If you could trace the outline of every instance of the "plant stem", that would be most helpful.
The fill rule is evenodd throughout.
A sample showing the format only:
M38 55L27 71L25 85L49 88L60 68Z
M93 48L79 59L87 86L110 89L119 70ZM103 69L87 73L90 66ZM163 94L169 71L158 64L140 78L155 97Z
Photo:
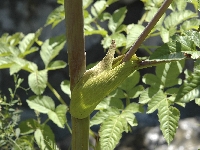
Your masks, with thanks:
M137 50L146 38L156 24L165 12L169 6L172 2L174 0L165 0L162 5L159 9L155 16L153 18L149 23L141 34L140 36L135 43L134 43L126 54L123 60L123 62L125 62L131 59L131 57L135 54Z
M78 81L83 75L86 69L85 50L83 24L83 11L82 0L64 0L65 11L66 29L67 44L68 56L69 71L70 77L70 87L71 91L72 91ZM89 116L83 119L79 119L72 116L72 150L88 150L89 132Z
M65 102L55 89L53 88L49 82L47 82L47 85L52 92L61 103L67 106L67 104Z

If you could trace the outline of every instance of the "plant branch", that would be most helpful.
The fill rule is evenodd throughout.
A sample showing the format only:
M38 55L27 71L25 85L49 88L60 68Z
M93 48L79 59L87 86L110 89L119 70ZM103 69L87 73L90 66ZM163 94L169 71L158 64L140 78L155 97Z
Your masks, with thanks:
M67 106L67 104L65 102L55 89L53 88L49 82L47 82L47 85L52 92L61 103Z
M159 9L155 16L153 18L146 27L137 40L131 47L127 53L126 54L123 60L123 62L125 62L131 59L131 57L135 54L137 50L146 38L156 24L162 16L172 2L174 0L165 0L162 5Z

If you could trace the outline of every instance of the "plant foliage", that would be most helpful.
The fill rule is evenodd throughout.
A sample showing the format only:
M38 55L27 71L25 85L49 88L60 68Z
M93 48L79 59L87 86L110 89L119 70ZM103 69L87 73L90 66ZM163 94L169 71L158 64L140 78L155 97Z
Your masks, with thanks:
M107 81L102 81L106 95L104 99L102 97L96 102L93 101L95 98L88 101L88 103L83 103L85 106L86 115L96 109L96 114L91 118L90 127L96 125L100 125L99 133L100 139L94 147L97 149L109 150L114 149L122 137L122 133L131 131L131 128L138 125L135 113L145 113L144 106L147 106L146 113L152 113L157 110L161 130L166 141L169 145L174 138L180 117L180 113L176 106L179 105L183 107L190 101L195 100L196 104L200 105L200 63L199 59L200 55L200 34L199 30L200 20L198 15L198 11L200 7L198 0L177 0L172 2L168 10L169 14L165 14L162 16L146 39L150 39L156 36L161 38L163 42L161 46L149 45L142 44L140 48L146 51L147 55L141 58L134 55L132 60L144 66L139 69L156 66L154 72L142 74L134 69L124 78L118 77L120 81L112 80L121 83L118 87L107 86ZM42 32L42 28L33 33L25 34L18 32L12 35L5 33L0 38L0 69L9 69L10 75L14 75L23 70L29 73L27 82L29 87L33 94L27 100L28 106L35 111L37 118L35 119L31 118L21 122L18 126L18 111L12 107L20 101L14 99L16 89L20 87L21 79L15 79L16 87L15 92L11 92L11 102L9 102L2 95L0 102L1 113L0 130L1 135L0 146L7 148L13 147L13 149L34 149L34 142L42 150L48 149L57 150L58 148L55 143L55 138L53 132L46 122L51 121L61 128L67 128L71 131L68 125L66 115L68 112L68 106L49 82L48 73L53 70L64 69L68 64L62 60L56 60L57 56L64 47L66 43L66 39L64 35L49 38L43 42L38 39ZM105 9L118 0L83 0L84 26L84 32L85 36L90 36L96 34L102 35L101 45L105 49L109 48L113 38L116 43L116 52L118 57L112 59L107 65L112 69L119 65L124 55L132 45L138 38L145 28L144 24L149 23L152 19L162 4L163 0L141 0L144 4L145 12L137 24L123 24L127 11L126 7L119 8L110 14ZM56 0L60 6L53 11L48 17L45 26L52 25L52 29L64 20L64 0ZM26 58L26 56L38 52L44 64L43 69L39 69L38 64ZM61 84L61 90L71 98L70 84L68 80L64 80ZM191 59L195 61L192 73L186 74L189 71L184 71L185 64L187 59ZM54 99L44 93L47 87L51 90L58 100L59 104L55 103ZM48 119L42 123L40 119L40 113L48 115ZM96 74L104 74L105 78L110 75L108 70L102 70ZM186 10L189 3L193 6L195 10ZM94 74L88 76L93 84L96 80L91 78ZM73 103L73 109L81 104ZM180 75L185 73L186 78L180 78ZM92 109L89 110L89 104L93 105ZM76 113L76 110L70 110L71 112ZM73 96L78 94L72 92ZM99 81L102 76L98 76ZM102 24L108 25L103 27ZM80 90L78 85L76 88ZM85 85L79 84L84 87Z

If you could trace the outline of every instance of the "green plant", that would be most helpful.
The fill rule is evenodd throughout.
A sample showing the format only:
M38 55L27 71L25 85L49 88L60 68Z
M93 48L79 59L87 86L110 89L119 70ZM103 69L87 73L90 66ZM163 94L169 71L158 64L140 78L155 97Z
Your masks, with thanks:
M14 78L15 85L15 89L13 91L10 87L9 89L10 93L10 97L9 99L1 94L0 99L0 121L0 145L1 149L10 149L16 145L17 147L17 141L19 137L19 132L20 132L19 128L17 128L18 123L20 119L20 115L21 111L17 106L17 105L20 106L21 104L21 103L20 99L16 97L16 92L19 87L20 89L20 85L23 80L19 78L15 75Z
M68 110L68 106L55 89L51 85L48 80L48 71L53 70L62 69L66 67L67 63L61 60L53 60L63 48L67 40L69 70L70 70L70 82L66 80L61 83L62 90L71 97L70 108L70 112L72 116L72 150L88 149L89 126L102 124L99 131L100 138L93 147L96 149L110 150L115 148L121 137L123 132L129 132L132 126L137 126L137 122L134 113L144 113L144 105L148 106L147 113L151 113L157 110L161 129L164 136L168 144L173 140L180 116L180 112L176 107L177 104L184 107L186 103L194 99L199 106L199 59L200 54L198 50L200 46L199 39L200 35L199 30L200 21L198 17L199 4L197 0L190 1L182 0L166 0L163 4L163 0L142 0L145 5L145 12L138 24L132 24L126 25L122 23L124 19L127 11L125 7L117 9L111 14L105 11L107 7L118 1L116 0L100 0L95 2L92 0L84 0L83 5L81 0L58 0L57 2L61 5L50 14L47 20L46 25L56 26L60 21L64 20L66 13L66 26L67 32L66 37L62 35L48 39L43 42L37 39L41 33L42 28L35 33L30 33L26 36L21 33L16 33L12 35L4 34L0 39L0 68L10 68L10 76L21 70L29 72L28 80L29 88L35 93L26 100L31 109L35 110L38 115L38 119L31 119L21 122L19 126L22 137L18 140L28 144L30 149L34 141L40 149L57 149L55 142L54 135L46 123L51 120L61 128L67 127L71 133L71 130L66 119L66 114ZM85 61L84 40L84 36L89 36L95 34L100 34L103 38L101 42L104 49L109 49L104 59L91 69L86 71ZM43 70L38 70L37 64L26 59L26 55L36 52L40 48L41 58L45 66ZM160 46L144 45L143 40L156 36L160 36L164 44ZM184 71L184 64L186 59L195 59L194 72ZM147 73L142 77L137 70L155 66L155 74ZM57 98L60 103L57 107L54 101L51 97L43 94L47 86ZM142 58L136 56L135 54L139 47L147 51L148 55ZM39 113L47 114L48 119L42 123L39 118ZM101 27L99 22L108 22L108 28L110 32ZM186 10L186 6L190 3L194 6L194 11ZM90 121L90 113L95 110L99 110L98 111ZM185 73L186 79L183 80L179 78L180 73ZM25 137L29 137L32 143L25 141ZM167 8L170 12L169 16L165 14ZM142 25L147 22L149 24L146 28ZM141 77L144 84L139 84ZM114 58L115 51L119 56ZM135 98L139 98L138 103ZM38 46L33 45L35 42Z

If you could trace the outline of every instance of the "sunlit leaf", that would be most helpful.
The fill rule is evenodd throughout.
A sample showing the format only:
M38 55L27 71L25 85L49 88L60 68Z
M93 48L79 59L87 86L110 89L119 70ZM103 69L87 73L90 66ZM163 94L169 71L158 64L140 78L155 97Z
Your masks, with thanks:
M43 70L41 71L36 71L31 73L28 77L28 83L32 91L37 95L41 95L44 91L47 85L46 86L48 78L47 75L47 70Z
M160 102L160 106L158 110L158 115L160 124L160 128L164 136L164 137L168 144L172 141L175 135L176 131L176 130L178 127L178 122L180 117L180 113L178 109L174 107L170 106L169 105L167 101L168 100L164 100L161 104Z
M54 37L46 40L41 47L40 55L45 65L45 67L47 67L49 63L52 59L56 57L63 48L66 42L65 36L63 35L55 37Z
M29 97L27 101L28 104L30 108L35 110L41 113L45 113L46 114L50 111L54 111L55 109L55 104L54 102L50 97L46 96L31 96L33 97Z
M140 25L137 25L131 24L127 26L127 41L126 48L130 48L138 38L143 31L144 30L144 26Z
M115 10L115 11L112 15L112 16L109 21L108 25L109 29L112 33L115 32L116 29L121 25L124 20L127 10L125 7L122 7L122 8Z

